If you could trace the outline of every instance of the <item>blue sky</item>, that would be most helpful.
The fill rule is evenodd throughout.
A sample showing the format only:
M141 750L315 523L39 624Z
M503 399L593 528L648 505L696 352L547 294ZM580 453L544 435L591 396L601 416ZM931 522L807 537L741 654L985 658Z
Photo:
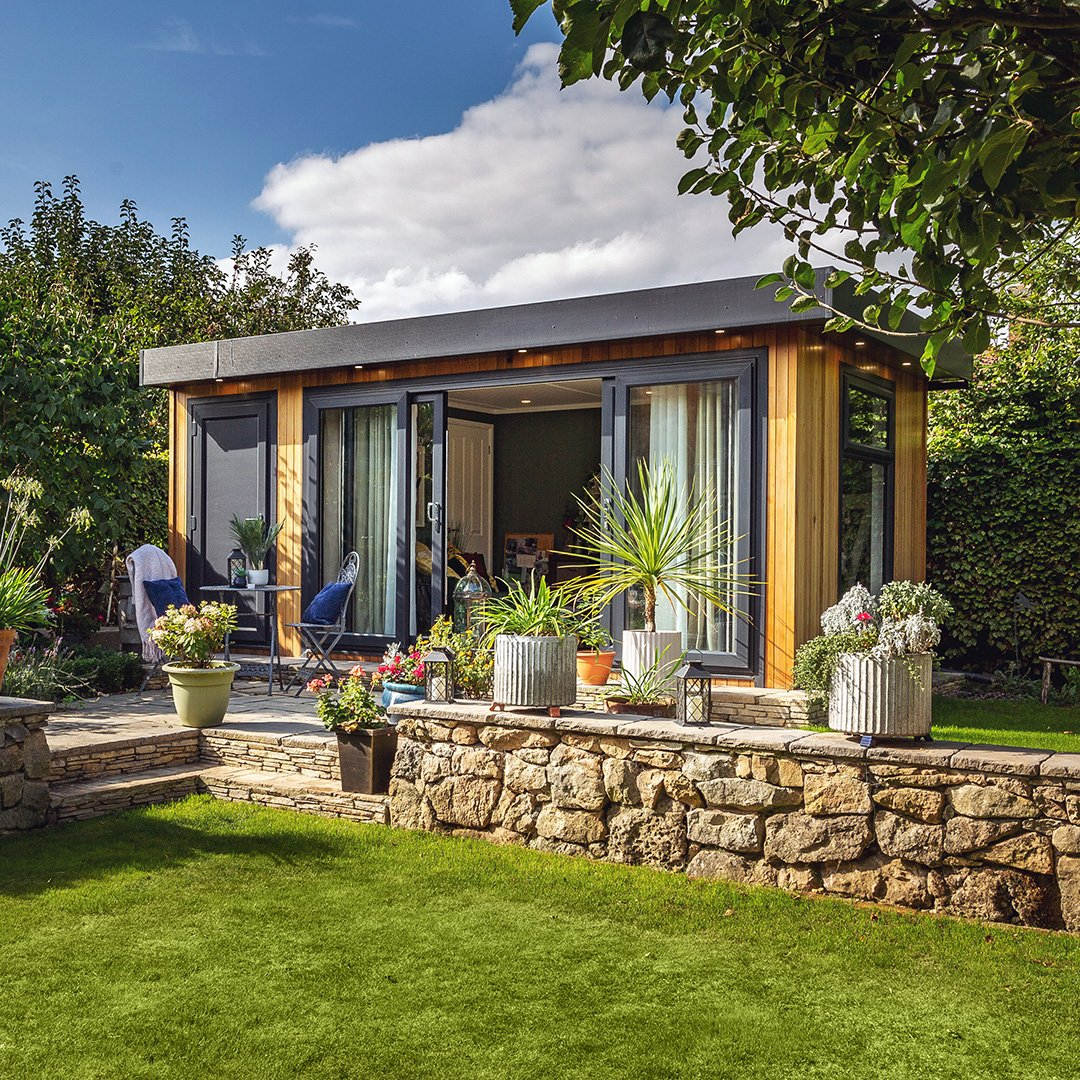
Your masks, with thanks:
M3 155L0 159L0 219L30 215L34 181L77 173L91 215L114 222L121 199L130 197L161 232L173 216L186 216L196 248L223 257L236 231L255 244L317 243L319 266L352 285L365 304L358 318L375 318L669 283L773 268L778 252L774 236L741 247L736 261L721 206L675 197L675 183L686 165L674 146L678 113L598 82L560 92L555 74L556 29L549 13L540 11L521 38L514 38L508 0L397 0L391 3L287 3L280 0L161 3L6 0L0 50Z

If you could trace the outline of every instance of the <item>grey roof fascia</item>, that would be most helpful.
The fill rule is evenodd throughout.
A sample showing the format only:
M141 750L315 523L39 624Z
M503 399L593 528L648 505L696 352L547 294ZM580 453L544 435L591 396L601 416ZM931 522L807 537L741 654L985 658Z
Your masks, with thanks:
M772 289L756 289L757 276L579 298L291 332L145 350L141 359L142 385L164 386L187 382L266 376L362 365L382 365L419 360L588 343L775 324L819 322L830 314L820 307L794 314L788 305L775 302ZM834 306L832 292L822 286L828 270L818 270L818 293L826 305Z

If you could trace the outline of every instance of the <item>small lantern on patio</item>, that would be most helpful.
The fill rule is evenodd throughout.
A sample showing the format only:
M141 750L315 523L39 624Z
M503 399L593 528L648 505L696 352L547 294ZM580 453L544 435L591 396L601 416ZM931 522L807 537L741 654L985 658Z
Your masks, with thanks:
M230 552L227 562L228 581L232 587L242 587L246 585L246 578L247 566L245 554L241 549L235 548Z
M676 686L676 718L679 725L707 724L710 719L712 675L702 664L700 654L688 654L684 665L675 672Z
M483 635L485 630L484 608L487 602L492 596L492 590L488 582L480 575L475 560L470 565L466 575L460 579L454 590L454 602L453 627L458 632L471 631L478 642Z
M453 670L454 652L448 648L434 648L425 654L423 661L424 666L425 700L430 702L449 703L454 702L454 689Z

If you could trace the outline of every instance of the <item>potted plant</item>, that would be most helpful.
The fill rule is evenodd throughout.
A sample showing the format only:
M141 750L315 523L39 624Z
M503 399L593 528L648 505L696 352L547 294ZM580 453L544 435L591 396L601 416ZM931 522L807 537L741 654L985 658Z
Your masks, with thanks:
M489 602L485 612L488 640L494 642L493 710L509 705L546 708L551 716L558 716L560 706L573 704L577 696L576 677L577 640L573 633L574 613L550 587L544 578L533 579L528 590L512 584L506 596Z
M828 722L831 729L859 736L866 747L878 736L930 737L932 717L932 651L941 639L940 625L952 611L950 603L928 584L898 581L886 584L876 599L861 585L856 585L820 617L823 633L797 649L794 668L795 685L828 702Z
M387 647L379 664L372 676L371 683L372 689L382 689L381 704L383 708L402 702L425 699L424 669L423 658L428 649L423 639L418 639L416 644L405 650L396 642Z
M600 686L605 685L610 677L615 657L615 650L611 647L612 639L606 628L600 623L598 613L593 607L579 613L579 619L574 623L573 631L577 640L576 669L578 680L589 685Z
M266 586L269 581L269 571L265 566L266 560L284 526L281 521L267 527L262 516L242 519L234 514L230 523L233 535L239 547L245 554L249 564L246 574L246 584L253 587Z
M475 700L492 700L494 655L489 640L478 635L473 629L455 630L451 617L443 615L435 622L428 637L418 643L418 647L424 645L425 651L435 648L450 650L453 654L452 667L455 696Z
M623 672L620 684L611 688L603 693L605 708L608 713L639 715L668 718L675 717L676 703L670 689L674 672L681 663L682 655L669 660L666 649L646 670L636 675Z
M748 579L722 560L731 546L728 531L715 520L715 500L709 491L694 492L678 482L672 462L665 458L655 470L639 459L636 487L620 493L610 473L606 473L602 489L578 497L582 520L570 529L576 540L571 555L587 572L567 585L573 596L599 609L622 594L641 594L644 629L622 632L622 671L637 677L650 669L661 655L683 653L682 632L657 630L657 603L660 596L673 608L693 613L711 604L720 613L731 613L731 595L748 587Z
M148 635L170 660L162 666L171 683L175 708L181 725L202 728L218 725L227 711L232 683L240 664L212 659L214 654L222 649L226 635L237 627L237 608L233 605L207 601L198 606L188 604L178 608L172 605L155 622Z
M0 486L6 494L0 521L0 686L6 671L11 649L18 632L47 624L52 619L48 606L50 591L42 581L42 573L50 556L72 529L84 530L92 523L86 509L78 508L72 511L66 528L59 536L51 536L46 540L44 554L33 564L22 564L20 554L28 530L39 521L33 505L43 497L43 486L37 481L14 472L0 481Z
M358 666L336 682L330 675L314 679L307 684L307 689L316 695L316 712L326 728L335 732L337 738L342 790L368 794L382 794L388 791L391 768L396 747L396 733L379 707L371 690L364 682L362 669Z

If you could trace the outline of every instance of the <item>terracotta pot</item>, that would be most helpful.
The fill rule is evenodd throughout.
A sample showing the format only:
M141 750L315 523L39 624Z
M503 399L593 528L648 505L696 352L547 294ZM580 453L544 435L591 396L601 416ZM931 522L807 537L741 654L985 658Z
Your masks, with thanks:
M351 733L336 731L342 791L370 794L383 794L388 792L391 769L396 748L397 735L393 727L366 729Z
M631 703L618 698L606 698L605 703L605 710L610 713L644 716L658 718L674 718L676 706L674 702Z
M0 632L0 688L1 688L8 664L10 652L14 642L15 636L15 631L10 629L2 629Z
M605 685L610 677L615 655L615 650L598 650L588 649L578 651L576 655L577 679L589 685Z
M175 663L164 663L162 670L168 675L172 688L174 705L180 722L183 726L198 728L212 727L221 723L227 711L233 680L240 664L215 660L210 668L194 668Z

